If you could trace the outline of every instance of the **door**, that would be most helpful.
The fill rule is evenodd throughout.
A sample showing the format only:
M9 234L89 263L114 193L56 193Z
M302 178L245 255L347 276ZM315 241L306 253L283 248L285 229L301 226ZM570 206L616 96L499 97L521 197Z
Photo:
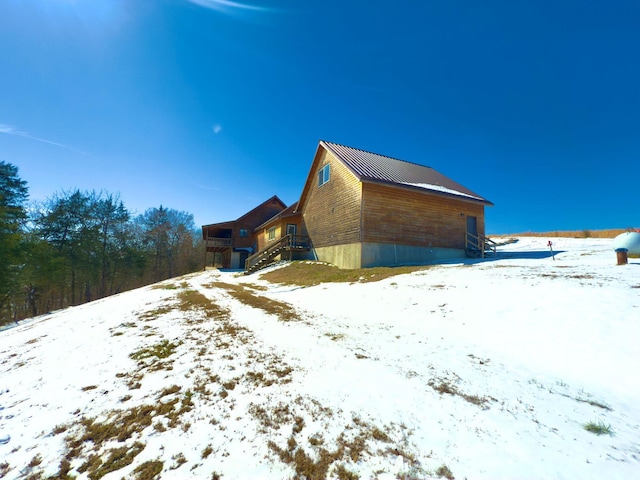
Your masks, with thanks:
M478 236L477 225L477 217L473 216L466 216L466 246L472 246L479 249L479 242L477 236Z
M249 252L243 251L241 252L239 252L239 268L244 270L246 261L247 260L249 256Z
M296 246L296 238L295 236L297 232L297 225L295 224L287 224L286 229L286 233L287 235L291 235L291 246Z

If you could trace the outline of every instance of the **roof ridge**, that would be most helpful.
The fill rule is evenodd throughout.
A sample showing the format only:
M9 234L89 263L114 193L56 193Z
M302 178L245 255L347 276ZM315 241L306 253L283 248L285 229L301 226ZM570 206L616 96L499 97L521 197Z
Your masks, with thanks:
M328 145L336 145L345 148L347 148L358 151L373 155L375 155L397 161L418 166L420 167L433 169L433 167L406 160L401 159L387 155L382 154L367 150L342 144L336 142L332 142L324 140L320 141Z
M472 199L486 203L491 203L471 190L429 166L392 157L365 150L327 141L321 140L320 144L326 151L330 152L341 162L362 182L380 182L385 184L415 188L440 194L454 195L460 198Z
M249 215L263 206L269 202L273 200L277 200L279 203L283 205L286 210L287 206L277 195L273 195L273 196L269 198L253 208L236 219L231 222L235 222L239 221L245 217Z

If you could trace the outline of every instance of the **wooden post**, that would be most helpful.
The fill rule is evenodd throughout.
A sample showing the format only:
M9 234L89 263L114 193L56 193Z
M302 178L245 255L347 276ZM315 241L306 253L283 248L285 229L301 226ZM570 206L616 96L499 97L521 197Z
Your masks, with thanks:
M207 250L206 241L205 243L204 251L203 264L203 271L206 270L206 264Z

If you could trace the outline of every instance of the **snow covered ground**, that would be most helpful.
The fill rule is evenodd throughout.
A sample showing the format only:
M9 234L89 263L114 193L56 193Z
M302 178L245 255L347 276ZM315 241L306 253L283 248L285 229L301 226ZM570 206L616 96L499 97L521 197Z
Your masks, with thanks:
M553 238L555 260L550 256L546 238L522 238L516 243L500 247L499 259L452 263L368 283L333 283L304 288L269 284L257 274L246 276L231 272L206 271L47 315L0 332L0 443L0 478L126 478L279 479L305 475L309 478L399 478L538 479L639 478L640 464L640 259L618 267L610 240ZM600 428L600 435L585 430L587 423Z

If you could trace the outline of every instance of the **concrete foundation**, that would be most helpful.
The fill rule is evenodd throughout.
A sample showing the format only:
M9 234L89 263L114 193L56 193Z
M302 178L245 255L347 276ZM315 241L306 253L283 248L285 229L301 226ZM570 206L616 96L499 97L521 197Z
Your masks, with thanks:
M352 243L354 244L349 244L315 248L315 256L318 261L326 262L335 265L340 268L351 269L356 269L361 268L361 259L362 245L359 243Z
M355 243L344 245L316 248L315 252L317 260L333 264L341 268L350 269L365 268L379 266L419 265L436 263L453 259L466 258L464 249L413 246L397 244L371 243Z
M368 243L363 243L361 267L414 265L419 265L435 263L465 257L465 253L464 249L460 249L416 246L396 244Z

